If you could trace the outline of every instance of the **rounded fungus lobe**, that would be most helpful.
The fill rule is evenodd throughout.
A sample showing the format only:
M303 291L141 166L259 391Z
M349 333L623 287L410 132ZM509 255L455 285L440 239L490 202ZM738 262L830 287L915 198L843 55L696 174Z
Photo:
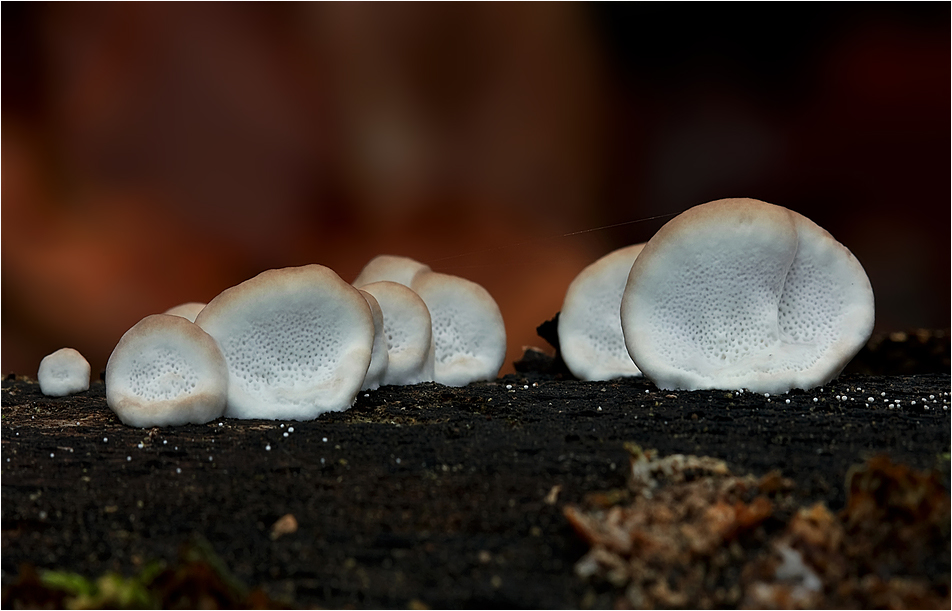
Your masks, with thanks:
M194 322L197 316L205 306L205 303L195 302L188 302L170 308L164 312L166 314L180 316L192 322Z
M298 267L269 270L221 293L208 303L195 322L217 340L227 363L229 373L228 402L225 415L229 417L307 420L329 411L344 411L352 405L365 378L371 360L374 332L372 313L364 297L327 267L314 264Z
M389 358L386 338L384 334L384 318L380 305L374 296L364 290L360 290L361 295L365 298L372 314L374 329L374 336L372 350L371 361L360 390L376 390L381 384L389 365Z
M107 403L125 425L144 427L204 423L222 416L226 405L228 378L225 360L214 339L193 323L180 316L164 314L146 316L123 335L108 359L105 378Z
M64 396L88 390L90 381L90 366L86 359L76 350L72 348L62 348L43 358L40 363L37 376L41 391L45 396Z
M644 246L642 243L621 248L606 255L582 270L569 286L558 319L559 344L562 358L573 375L582 380L605 380L626 376L640 376L641 372L631 359L626 346L620 318L620 305L632 265Z
M633 264L622 301L621 318L627 347L634 362L655 384L664 389L747 389L757 392L784 392L794 388L809 389L832 380L870 337L874 320L874 294L863 268L850 251L812 221L785 208L750 199L723 199L694 207L668 222L647 244Z
M389 362L382 384L389 385L407 385L434 380L434 348L432 337L431 317L426 305L417 293L402 284L390 281L380 281L361 286L360 290L372 294L376 299L383 313L384 330L389 358Z
M434 378L436 382L449 386L463 386L471 382L495 379L505 359L506 345L506 334L503 319L497 304L488 292L479 284L456 276L433 272L417 274L411 287L421 297L430 313L434 351Z
M413 281L417 274L431 272L430 267L411 258L392 255L378 255L366 264L354 281L353 286L359 287L379 281L393 281L408 287L412 286Z

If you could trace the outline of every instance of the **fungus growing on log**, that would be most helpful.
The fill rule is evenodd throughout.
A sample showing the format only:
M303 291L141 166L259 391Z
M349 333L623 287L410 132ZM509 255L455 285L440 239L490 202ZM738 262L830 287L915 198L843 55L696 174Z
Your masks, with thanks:
M131 426L144 427L204 423L223 415L226 403L228 379L227 366L215 340L195 324L180 316L164 314L146 316L124 334L109 357L105 378L107 403L123 423Z
M389 385L407 385L434 380L434 348L432 339L431 318L426 305L417 293L402 284L390 281L381 281L359 286L360 290L369 293L374 296L379 304L383 314L384 336L386 340L389 361L382 384Z
M209 302L196 319L196 323L217 340L228 366L229 378L226 417L309 420L329 411L344 411L352 405L364 381L371 360L374 335L374 325L371 310L364 296L327 267L314 264L300 267L269 270L221 293Z
M415 275L411 288L421 297L430 313L434 348L434 378L436 382L449 386L465 386L471 382L495 379L505 359L506 345L506 334L503 318L495 301L483 287L476 283L456 276L433 272L423 272Z
M87 360L76 350L72 348L62 348L43 358L40 363L37 376L41 391L46 396L65 396L88 390L90 381L90 366Z
M618 249L604 256L582 270L569 286L558 319L558 333L560 350L564 362L574 376L582 380L605 380L626 376L638 376L642 373L635 365L628 352L621 324L620 305L631 267L645 244L641 243Z
M785 208L750 199L724 199L693 207L667 223L646 245L632 265L620 310L626 345L635 364L661 389L739 389L776 393L796 388L809 389L832 380L868 340L874 324L874 295L864 269L848 249L807 218Z

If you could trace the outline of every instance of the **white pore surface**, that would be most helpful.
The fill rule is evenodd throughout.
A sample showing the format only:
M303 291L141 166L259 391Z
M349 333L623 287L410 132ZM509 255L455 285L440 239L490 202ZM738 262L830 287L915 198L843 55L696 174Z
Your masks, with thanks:
M223 357L214 340L193 323L180 316L161 314L146 317L125 333L110 356L106 370L106 402L125 425L144 427L204 423L223 415L227 394L227 368Z
M194 302L188 302L170 308L163 313L167 314L181 316L192 322L194 322L199 312L205 307L206 303Z
M573 375L582 380L605 380L626 376L640 376L641 372L631 359L625 344L620 315L620 305L631 267L643 247L644 243L628 246L611 252L582 270L569 286L559 315L558 326L559 341L562 358Z
M380 305L373 295L365 291L360 290L371 309L374 326L374 336L371 361L360 390L374 390L380 387L389 365L389 358L384 328L384 319Z
M299 267L270 270L225 291L211 301L195 321L217 340L228 364L229 386L226 417L309 420L329 411L344 411L352 405L365 378L371 360L374 332L372 314L365 298L330 269L318 264Z
M41 391L46 396L64 396L88 390L89 386L91 369L89 364L86 360L77 350L70 348L62 348L41 359L37 375Z
M786 209L754 200L720 200L691 209L668 223L648 244L633 264L622 302L621 318L628 351L639 368L661 389L747 389L757 392L783 393L793 388L809 389L827 382L837 375L868 339L874 323L873 292L863 268L850 252L807 218Z
M383 313L384 330L389 358L389 364L382 383L386 385L407 385L434 380L434 347L432 342L431 321L430 313L422 299L411 289L401 284L389 281L381 281L361 286L360 289L374 295Z
M432 272L416 275L412 288L424 301L430 313L434 348L434 376L436 382L449 386L463 386L475 381L495 379L505 359L506 345L506 334L503 320L497 304L486 290L478 284L456 276Z
M382 281L393 281L408 287L412 286L413 280L417 274L424 273L431 271L429 266L407 257L391 255L379 255L366 264L352 285L356 287L361 287L367 284Z

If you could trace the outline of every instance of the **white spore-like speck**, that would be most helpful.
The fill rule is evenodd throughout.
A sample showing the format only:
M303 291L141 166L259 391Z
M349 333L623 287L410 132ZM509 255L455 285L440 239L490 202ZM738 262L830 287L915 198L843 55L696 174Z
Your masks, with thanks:
M289 433L293 433L294 432L294 428L293 427L289 427L288 430Z

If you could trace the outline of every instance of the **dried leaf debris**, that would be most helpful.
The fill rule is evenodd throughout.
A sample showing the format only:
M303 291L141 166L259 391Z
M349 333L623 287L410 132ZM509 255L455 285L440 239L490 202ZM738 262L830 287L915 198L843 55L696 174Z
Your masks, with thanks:
M774 471L760 478L731 474L725 462L714 458L680 455L660 456L630 444L631 468L627 493L589 495L583 507L567 504L563 513L575 530L592 548L575 564L575 573L594 587L612 591L618 608L712 608L949 607L949 496L936 473L922 474L879 456L854 469L848 478L849 504L837 515L821 504L798 509L792 497L793 483Z

